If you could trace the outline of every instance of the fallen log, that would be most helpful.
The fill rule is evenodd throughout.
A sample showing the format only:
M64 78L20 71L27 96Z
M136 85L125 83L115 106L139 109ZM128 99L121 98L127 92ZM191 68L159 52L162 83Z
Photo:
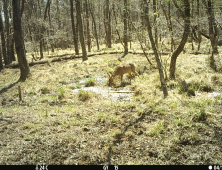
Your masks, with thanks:
M54 58L50 60L41 60L29 62L29 66L33 66L39 64L46 64L52 62L57 62L65 60L74 59L78 59L83 57L81 56L71 55L73 56L68 56L56 58ZM92 54L87 55L87 57L91 57L96 55L113 54L120 54L124 52L122 51L112 51L110 52L100 52ZM18 68L19 66L19 64L17 63L12 63L8 65L5 65L5 68ZM142 54L142 55L145 53L141 52L131 52L131 51L128 53L135 54ZM169 53L160 53L163 55L167 55L171 53ZM154 55L154 53L148 53L146 54L153 55ZM70 54L64 54L60 56L68 55ZM52 56L50 57L49 55L49 58L52 58Z
M57 62L59 61L72 59L79 58L83 58L80 56L64 56L66 57L54 58L50 60L42 60L29 62L29 66L37 65L38 64L44 64L52 62ZM17 68L19 67L19 63L11 63L13 64L6 65L5 68Z

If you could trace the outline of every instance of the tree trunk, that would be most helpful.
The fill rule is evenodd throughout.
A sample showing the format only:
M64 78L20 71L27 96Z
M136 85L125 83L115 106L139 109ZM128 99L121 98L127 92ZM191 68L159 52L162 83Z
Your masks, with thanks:
M153 51L154 51L155 57L157 64L159 72L160 77L161 87L163 91L164 97L165 99L168 95L168 93L166 83L164 76L163 69L159 56L155 43L153 38L151 25L150 24L148 13L148 5L147 0L144 0L145 6L145 17L147 28L147 29L151 43Z
M4 28L3 24L2 15L0 15L0 28L1 35L2 49L4 61L5 65L8 65L10 63L7 56L6 51L6 45L5 41ZM0 14L2 13L0 8Z
M170 79L175 79L176 62L177 58L182 51L187 41L188 37L190 33L190 5L189 0L185 0L183 1L185 10L183 15L182 15L184 19L184 31L182 39L178 47L177 48L173 53L171 58L170 69ZM176 0L173 0L174 3L177 8L178 6Z
M96 40L97 48L98 52L100 48L99 45L98 37L96 23L95 19L92 9L92 3L90 3L89 6L89 10L91 15L94 28L94 32Z
M7 55L9 63L13 62L11 60L10 48L9 33L9 23L8 8L8 0L4 0L3 3L4 1L4 13L5 23L6 37L5 36L6 40L6 43Z
M209 28L209 35L211 43L212 49L214 54L218 54L217 41L218 32L217 28L217 24L215 22L215 18L213 8L214 8L214 4L213 1L209 0L207 2L207 4L205 0L203 0L204 3L207 9L208 18Z
M153 21L154 25L154 31L155 41L156 47L158 50L158 32L157 28L156 19L158 14L157 13L157 5L156 0L153 0L153 4L154 16L154 23Z
M173 37L173 32L171 18L170 10L171 12L170 7L171 9L170 5L171 7L170 2L169 0L168 5L168 15L167 13L164 6L162 4L161 7L163 11L163 13L166 19L168 28L170 33L171 39L171 53L173 50L175 45Z
M106 39L108 48L111 48L111 16L109 6L109 0L106 0L106 4L105 17L105 23L106 35Z
M45 47L44 44L44 36L45 28L43 24L42 24L41 28L40 39L40 59L43 59L44 55L43 57L43 48ZM49 0L47 0L46 6L44 14L44 22L46 20L47 16L47 12L49 9L51 1Z
M77 36L78 38L76 27L75 28L74 16L73 11L74 13L73 8L73 0L70 0L70 7L71 17L72 27L73 39L75 50L75 54L78 55L79 55L78 43L78 39Z
M18 61L20 69L20 81L25 81L28 76L30 76L30 71L28 63L26 57L25 51L25 47L23 37L21 22L21 15L19 2L18 0L14 0L12 1L13 11L13 16L14 34L15 44Z
M88 0L85 0L85 4L86 16L86 28L87 40L88 52L91 52L91 39L90 35L89 22L89 16L88 9L89 11L88 4Z
M123 18L124 22L124 56L128 54L128 40L127 25L127 18L128 14L127 16L128 11L127 4L128 6L127 1L128 0L124 0L124 11L123 15L124 19Z
M88 59L86 50L84 37L83 30L82 20L81 13L81 7L80 0L76 0L76 6L77 16L78 28L79 32L80 40L82 51L83 62L84 61L86 61Z
M10 47L9 46L10 50L9 48L10 51L10 56L11 54L10 58L11 56L11 61L16 61L14 49L14 34L13 27L10 26L13 24L10 24L9 31L10 31L9 34L9 41ZM10 6L9 11L9 17L11 21L13 20L12 17L12 6L10 1L10 5L9 3Z
M3 71L4 66L3 68L2 56L2 52L0 47L0 73L2 69Z
M10 49L11 59L12 61L16 61L15 55L14 52L14 33L9 33L11 34L9 38L10 39L9 44L10 44L9 51ZM10 32L12 32L11 30Z
M197 0L197 21L198 25L197 23L198 35L197 34L198 38L198 52L200 50L200 46L202 39L200 31L200 24L199 20L200 14L200 5L199 0Z

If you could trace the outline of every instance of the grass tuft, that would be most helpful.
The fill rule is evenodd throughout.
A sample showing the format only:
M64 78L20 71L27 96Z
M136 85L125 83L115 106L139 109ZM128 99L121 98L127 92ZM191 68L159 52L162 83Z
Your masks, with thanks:
M78 97L80 101L85 101L89 99L90 97L89 92L88 91L80 90L78 94Z
M95 78L89 78L85 83L85 87L95 86L96 82L95 84Z

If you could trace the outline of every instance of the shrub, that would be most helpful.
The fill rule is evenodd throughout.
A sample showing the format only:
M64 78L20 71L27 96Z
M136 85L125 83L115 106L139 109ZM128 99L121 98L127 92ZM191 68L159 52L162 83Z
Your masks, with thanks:
M203 108L202 110L201 108L200 112L194 115L193 120L194 122L205 121L206 120L208 115Z
M65 94L65 90L62 88L60 88L58 92L58 98L59 100L63 99L65 95L63 94Z
M187 93L188 96L195 96L195 90L193 88L189 87Z
M188 91L188 85L184 79L183 81L179 82L179 93L186 92Z
M44 87L40 89L41 93L44 94L50 93L50 89L49 91L48 87Z
M95 78L89 78L85 83L85 87L88 87L96 85L95 84Z
M90 98L90 96L88 92L86 91L80 90L78 94L78 97L80 101L85 101Z

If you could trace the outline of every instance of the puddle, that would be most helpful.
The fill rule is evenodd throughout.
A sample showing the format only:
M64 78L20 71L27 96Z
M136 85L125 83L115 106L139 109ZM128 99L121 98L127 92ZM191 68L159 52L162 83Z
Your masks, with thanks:
M216 97L222 94L217 92L211 92L213 93L208 93L208 96L211 97Z
M107 78L95 78L96 83L103 84L105 84L107 82ZM85 82L89 80L91 78L86 78L84 79L79 81L78 83L84 86ZM78 82L73 83L75 84Z
M124 87L121 91L115 91L110 87L101 87L97 86L85 87L84 85L88 78L85 79L80 81L77 83L81 84L81 88L80 89L76 89L72 90L74 93L78 93L80 90L89 91L99 94L105 98L109 99L113 101L130 101L134 93L131 93L128 87ZM102 84L106 84L107 80L106 78L95 78L96 82L97 83Z
M216 97L221 95L222 94L217 92L214 92L206 94L209 96L207 97ZM203 94L200 93L196 93L196 96L201 96Z

